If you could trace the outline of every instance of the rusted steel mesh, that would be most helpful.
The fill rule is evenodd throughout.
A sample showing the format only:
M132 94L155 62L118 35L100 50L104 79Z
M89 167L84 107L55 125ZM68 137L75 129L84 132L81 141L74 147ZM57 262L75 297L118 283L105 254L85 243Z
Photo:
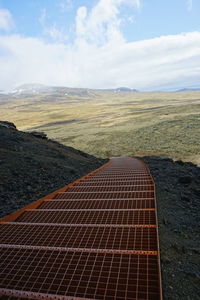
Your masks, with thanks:
M131 300L162 300L157 221L155 191L154 182L146 165L141 161L134 158L122 157L120 158L112 158L107 164L77 181L56 192L41 199L21 210L0 220L0 296L4 299L59 299L68 300L89 299L120 300L124 299Z

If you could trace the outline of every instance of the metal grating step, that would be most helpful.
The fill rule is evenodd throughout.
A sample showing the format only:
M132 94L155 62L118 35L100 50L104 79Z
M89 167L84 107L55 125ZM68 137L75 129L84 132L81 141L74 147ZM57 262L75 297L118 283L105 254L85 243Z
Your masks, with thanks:
M106 209L144 209L155 208L155 201L153 200L129 200L79 200L75 199L71 200L61 200L55 199L57 200L51 200L45 201L41 204L39 208L42 209L99 209L97 210Z
M117 186L91 186L83 186L77 185L69 189L69 192L111 192L116 191L114 192L133 191L153 191L154 189L153 185L143 185L135 186L131 185L127 186L128 185L121 186L115 185Z
M141 185L146 185L153 184L153 180L151 179L140 179L132 180L134 179L124 180L120 179L118 180L114 179L114 180L109 179L107 180L100 180L98 181L94 180L94 182L91 176L90 179L86 179L77 184L79 185L78 186L92 185L93 186L103 186L101 185L109 186L113 186L111 185L117 186L115 185L121 186L128 185L126 186Z
M0 220L0 298L12 300L21 299L88 300L162 300L162 296L157 227L155 193L153 180L146 165L137 159L121 157L123 158L113 158L107 164L60 190L37 201L25 208Z
M150 178L150 175L148 173L140 174L142 173L138 174L134 174L126 173L127 174L115 173L110 174L104 173L106 174L103 173L99 174L95 174L93 177L93 179L97 180L101 179L99 180L106 178L104 179L110 178L115 179L119 179L117 178L122 179L126 178L133 179L140 178L142 177L143 179Z
M119 175L103 176L104 175L100 176L95 176L95 174L92 178L93 181L103 181L110 180L115 181L113 180L117 181L119 178L120 182L122 180L130 181L128 180L148 180L152 178L147 174L146 175L142 175L136 176L138 175L133 176L129 176L127 175L123 176Z
M53 198L56 199L139 199L137 198L144 199L154 199L155 195L154 196L154 191L136 191L134 192L131 191L127 192L92 192L82 193L72 192L74 193L68 192L59 193Z
M43 223L55 223L78 224L134 224L145 224L150 225L156 223L155 211L105 211L107 210L101 211L61 211L57 210L52 211L46 210L48 211L42 211L38 210L32 211L26 211L15 221L20 222Z
M136 250L157 251L156 228L150 228L146 227L142 228L112 227L84 227L80 225L76 227L68 226L33 225L3 224L0 228L0 239L2 244L25 245L30 245L54 247L58 246L61 247L83 248L106 249L131 250Z
M108 254L92 253L85 253L50 251L26 249L11 249L2 248L0 251L1 262L0 263L1 272L0 277L0 288L43 293L50 294L80 297L84 298L113 300L114 299L125 300L142 299L160 299L159 290L159 273L157 261L157 256L141 255Z

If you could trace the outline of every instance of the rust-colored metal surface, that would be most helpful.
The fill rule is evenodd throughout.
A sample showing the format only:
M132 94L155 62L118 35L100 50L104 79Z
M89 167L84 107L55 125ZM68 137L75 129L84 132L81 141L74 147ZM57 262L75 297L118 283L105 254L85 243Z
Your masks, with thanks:
M136 199L138 200L133 201L132 199L124 200L125 199L120 200L116 199L112 200L103 199L104 200L53 200L45 201L40 205L40 209L93 209L99 209L97 210L106 209L138 209L151 208L155 208L155 204L154 200L144 199L143 201Z
M5 299L38 299L87 300L91 299L106 300L162 300L157 220L156 209L155 189L153 180L146 165L138 159L127 157L113 158L107 164L69 185L0 220L0 298Z

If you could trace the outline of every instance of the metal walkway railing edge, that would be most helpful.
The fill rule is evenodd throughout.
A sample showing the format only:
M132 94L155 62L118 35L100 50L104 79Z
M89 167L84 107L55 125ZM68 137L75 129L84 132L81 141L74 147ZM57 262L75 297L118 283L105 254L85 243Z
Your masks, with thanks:
M147 164L141 159L134 157L135 159L139 160L145 165L148 172L153 182L154 188L155 194L154 192L155 202L155 211L156 221L157 227L156 225L157 238L158 254L157 253L158 261L158 268L160 280L159 279L160 289L160 294L161 300L163 300L163 296L162 281L161 263L160 250L160 245L159 232L158 215L157 199L156 188L155 180L154 179Z

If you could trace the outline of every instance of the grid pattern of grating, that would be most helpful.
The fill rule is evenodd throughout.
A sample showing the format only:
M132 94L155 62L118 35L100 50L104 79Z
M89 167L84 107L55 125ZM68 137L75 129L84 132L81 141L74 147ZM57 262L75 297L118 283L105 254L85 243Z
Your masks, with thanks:
M46 211L38 209L34 211L26 211L16 220L19 222L42 223L59 223L64 224L62 223L69 224L131 224L129 225L145 224L149 225L151 224L155 224L156 221L155 216L155 211L148 211L150 210L142 211L106 211L108 210L100 211L81 211L83 210L77 211L58 211L60 210L52 211L46 210Z
M87 298L112 300L115 299L125 299L129 300L136 299L159 299L159 291L158 284L159 278L158 273L157 260L157 256L129 255L111 254L64 252L23 249L6 249L2 248L0 254L1 261L0 266L1 270L0 281L0 287L11 289L72 296Z
M149 180L149 176L140 176L142 175L138 176L137 175L133 176L116 176L110 175L113 177L111 178L110 176L104 177L106 176L99 177L95 177L95 176L90 179L87 179L87 181L95 181L104 182L108 180L109 181L115 181L115 182L119 180L120 181L125 181L129 180L137 182L137 181L141 180L146 181L144 180Z
M101 210L102 209L142 209L155 208L155 201L153 200L122 200L83 200L50 200L48 201L44 201L39 208L42 209L97 209Z
M127 178L136 179L140 177L144 178L145 179L149 177L149 175L147 174L138 174L140 175L136 174L128 174L130 173L124 174L124 175L120 173L121 174L110 175L104 174L92 176L94 177L92 179L94 180L109 179L111 175L112 177L112 179L122 179Z
M55 247L59 245L59 247L85 248L104 249L133 250L144 250L157 251L156 228L143 228L103 227L87 227L79 226L75 227L69 226L53 226L47 225L43 226L39 225L25 225L3 224L0 228L0 239L2 244L11 244L18 245L16 244Z
M148 179L144 180L145 179L131 180L133 179L125 180L120 180L122 179L116 180L110 180L112 179L97 181L93 181L92 178L91 179L87 179L83 181L78 184L80 186L116 186L129 186L138 185L136 186L142 185L140 186L146 185L153 184L153 183L152 179Z
M66 187L64 192L58 192L50 198L49 196L32 209L30 207L19 214L14 215L11 220L3 222L0 226L0 295L5 299L48 299L77 300L83 299L116 300L162 300L159 261L159 252L157 234L154 183L145 164L137 159L123 157L111 159L109 163L96 171Z
M140 186L131 186L133 185L126 186L128 185L121 186L115 185L117 186L82 186L78 185L69 189L69 192L114 192L121 191L119 192L134 191L153 191L154 189L152 185Z
M78 193L75 192L73 193L68 192L64 193L59 193L53 198L56 199L138 199L136 198L143 199L154 199L154 192L150 191L137 191L133 192L102 192L94 193L96 192Z

